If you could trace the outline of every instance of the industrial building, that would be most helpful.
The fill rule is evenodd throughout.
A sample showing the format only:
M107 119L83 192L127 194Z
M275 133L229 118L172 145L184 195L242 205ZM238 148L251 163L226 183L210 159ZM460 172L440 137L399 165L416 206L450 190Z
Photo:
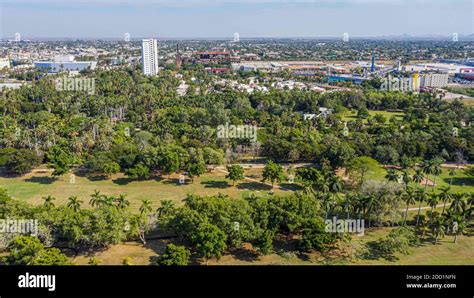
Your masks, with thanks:
M449 79L449 75L447 74L428 74L424 75L420 75L420 87L431 87L438 88L445 87L448 83Z

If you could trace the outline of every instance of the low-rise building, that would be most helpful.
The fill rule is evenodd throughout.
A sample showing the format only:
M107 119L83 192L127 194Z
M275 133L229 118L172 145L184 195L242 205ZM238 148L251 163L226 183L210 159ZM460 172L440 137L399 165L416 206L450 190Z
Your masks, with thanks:
M53 61L34 61L33 63L35 67L41 69L46 70L51 73L55 73L65 71L81 71L89 69L95 69L97 65L97 61L75 61L74 56L70 55L66 55L64 56L56 56Z
M8 57L4 58L1 58L0 56L0 70L5 69L10 69L10 61Z

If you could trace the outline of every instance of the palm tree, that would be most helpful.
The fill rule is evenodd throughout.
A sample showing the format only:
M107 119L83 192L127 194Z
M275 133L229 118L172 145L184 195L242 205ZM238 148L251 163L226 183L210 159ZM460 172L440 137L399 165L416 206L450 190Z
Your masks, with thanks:
M67 207L71 209L75 212L78 212L80 209L81 203L83 203L83 201L79 200L77 196L70 196L68 199Z
M100 191L94 190L94 192L91 196L89 203L92 207L96 207L99 208L103 201L103 195L101 195Z
M469 204L469 209L468 213L469 213L467 217L467 222L469 222L472 216L472 212L474 211L474 193L471 192L467 201L468 206Z
M101 206L104 205L109 206L113 206L113 204L116 199L116 198L112 196L108 196L104 195L101 198Z
M424 174L422 169L417 169L416 168L415 173L413 176L413 180L417 185L418 186L422 181L424 177Z
M123 210L127 208L130 204L131 203L127 200L125 195L121 194L116 198L114 200L116 203L117 208Z
M441 191L439 195L440 201L442 201L444 204L442 214L446 213L445 212L447 202L452 200L452 195L450 192L450 187L443 187L440 189Z
M368 195L364 197L365 209L366 213L366 217L368 220L368 226L370 229L371 223L371 218L370 214L374 207L375 207L376 197L372 195Z
M437 243L439 237L444 237L445 235L445 231L446 229L443 218L441 217L437 217L433 225L433 235L435 236L435 240L434 244L438 244Z
M405 201L406 205L406 209L404 223L405 225L407 218L409 206L415 204L416 202L415 195L414 197L414 192L412 188L408 188L403 195L403 200Z
M393 182L397 182L399 178L399 176L396 170L392 168L391 168L387 170L387 173L385 177L388 181Z
M426 175L425 186L425 191L427 188L429 179L429 175L433 174L434 168L433 160L428 160L430 161L425 161L422 166L422 170L425 175Z
M343 206L344 211L347 213L347 220L349 220L351 211L354 212L356 207L357 195L352 193L347 195L346 194Z
M152 211L151 202L152 201L146 200L142 200L141 203L142 201L141 207L140 205L139 211L141 215L150 213Z
M365 213L365 208L366 208L365 204L366 204L365 200L365 196L362 194L357 194L355 199L356 199L354 203L354 209L358 216L359 222L361 219L362 213Z
M323 193L321 197L322 203L321 201L322 207L325 211L325 220L329 219L328 218L328 214L330 210L332 205L332 200L331 202L332 197L327 193Z
M449 228L450 227L452 226L452 232L454 235L454 244L455 242L456 244L458 235L463 233L463 232L466 227L466 225L464 219L462 215L458 213L454 213L453 211L449 210L448 210L445 215L446 222ZM449 229L448 227L448 231L449 233Z
M432 191L434 192L436 184L436 183L438 176L442 174L442 167L441 169L442 160L435 159L435 160L433 163L433 169L432 173L434 176L434 182L432 187Z
M456 213L462 213L465 209L465 203L464 198L465 194L461 193L456 193L458 194L453 194L453 199L449 209Z
M336 221L338 220L339 212L342 208L342 199L339 193L335 192L333 192L328 195L331 197L332 214L336 213Z
M415 194L416 199L419 203L419 207L417 217L416 225L418 226L420 217L421 207L422 204L425 200L426 202L426 194L425 190L418 188Z
M50 209L54 208L55 206L56 205L52 202L57 199L55 198L50 195L49 195L46 197L41 198L44 200L44 207L49 210Z
M451 168L449 171L449 176L451 177L450 180L450 186L452 185L453 179L456 174L456 170L455 168Z
M318 176L315 183L317 188L322 192L325 193L329 192L330 188L329 184L325 176L323 175L318 175Z
M171 200L163 200L161 201L160 202L161 206L157 209L158 215L160 217L165 216L171 213L174 209L174 202Z
M402 175L402 179L404 183L405 189L406 192L408 185L412 180L412 179L411 175L410 175L408 170L403 170Z
M433 217L433 213L434 209L437 205L439 201L439 198L437 194L433 193L428 196L427 202L431 208L430 221L431 224Z
M331 175L327 180L329 188L329 192L330 191L334 193L337 193L342 191L343 185L342 179L336 175Z

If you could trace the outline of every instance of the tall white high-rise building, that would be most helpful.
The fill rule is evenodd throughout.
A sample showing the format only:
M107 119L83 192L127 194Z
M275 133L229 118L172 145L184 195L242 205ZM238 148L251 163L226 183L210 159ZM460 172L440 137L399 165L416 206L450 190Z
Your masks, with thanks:
M15 37L14 38L15 42L20 42L21 40L21 34L17 32L16 34L15 32Z
M143 73L148 76L157 75L159 70L158 67L159 67L158 62L158 55L157 40L155 39L143 39L142 42L142 55L143 69Z
M343 35L343 42L349 42L349 35L346 31Z
M239 42L240 40L240 34L236 32L236 33L233 34L233 41L235 42Z

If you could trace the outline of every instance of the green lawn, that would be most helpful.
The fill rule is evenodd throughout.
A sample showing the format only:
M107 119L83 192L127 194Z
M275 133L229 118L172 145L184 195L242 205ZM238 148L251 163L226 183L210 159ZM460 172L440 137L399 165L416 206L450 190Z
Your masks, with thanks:
M474 265L474 245L473 228L466 230L466 235L458 237L457 243L454 243L454 236L446 236L438 240L436 245L429 239L425 239L417 246L412 248L412 253L408 255L397 253L398 260L394 262L383 259L370 260L360 259L356 260L354 264L377 265L391 264L404 265ZM389 233L390 228L379 228L366 231L364 237L353 237L353 241L360 241L367 242L376 240Z
M439 193L440 188L451 185L451 191L454 193L467 193L474 192L474 177L469 177L465 175L463 170L461 169L456 170L456 175L452 177L449 174L449 169L443 168L442 170L442 174L437 178L436 182L435 191ZM386 174L386 169L381 168L376 171L369 174L367 179L383 180ZM430 180L434 181L434 177L430 174ZM414 186L413 181L410 185ZM430 191L432 187L428 187ZM413 174L414 170L410 172ZM451 182L451 177L452 178L452 185Z
M397 112L381 111L369 110L369 114L373 117L377 114L381 114L382 115L386 118L386 122L388 122L392 116L396 116L399 121L403 118L404 114L403 112ZM357 116L357 112L358 111L355 110L351 111L347 111L339 114L337 115L341 116L343 121L354 121L358 119ZM367 119L364 119L364 122L367 122Z
M39 204L43 203L42 197L50 195L56 198L55 204L65 204L69 196L77 195L84 202L83 206L87 206L91 195L95 189L106 195L125 194L130 202L132 211L138 209L143 198L152 201L152 207L159 207L160 201L167 199L180 203L188 194L207 195L227 194L233 197L243 197L253 193L260 195L267 195L272 188L262 183L246 180L238 182L234 187L225 177L225 173L214 171L195 179L193 184L189 179L185 185L180 185L178 181L179 175L171 175L170 179L158 177L152 180L142 181L131 181L121 174L115 175L109 180L92 180L83 176L76 175L75 183L71 185L68 174L58 180L51 178L50 172L39 172L31 173L21 177L10 178L0 177L0 187L6 189L12 197L34 204ZM261 180L261 170L250 170L249 173L254 179ZM276 194L289 192L274 188Z
M5 188L11 196L35 204L41 204L44 196L51 195L56 198L56 204L65 204L69 196L76 195L87 204L94 190L98 190L107 195L125 194L130 201L132 210L138 209L141 199L147 199L153 201L153 207L158 207L160 200L168 199L180 203L185 196L190 193L200 195L214 195L222 193L235 197L243 197L253 193L260 195L266 195L270 191L270 187L262 183L247 180L239 182L234 186L225 179L225 173L214 171L203 175L192 183L188 180L186 185L178 185L178 175L171 175L171 179L156 177L152 180L142 181L131 181L121 174L115 175L109 180L93 180L77 174L74 185L70 183L68 174L61 179L52 179L49 171L31 173L21 177L10 178L0 177L0 187ZM452 192L474 192L474 178L467 176L459 169L453 179ZM436 192L440 187L450 185L451 179L448 169L443 169L443 173L437 180ZM383 180L387 171L381 167L374 172L368 174L368 179ZM247 169L244 175L260 181L262 169ZM281 184L286 188L296 190L296 185ZM289 193L275 188L275 193Z

